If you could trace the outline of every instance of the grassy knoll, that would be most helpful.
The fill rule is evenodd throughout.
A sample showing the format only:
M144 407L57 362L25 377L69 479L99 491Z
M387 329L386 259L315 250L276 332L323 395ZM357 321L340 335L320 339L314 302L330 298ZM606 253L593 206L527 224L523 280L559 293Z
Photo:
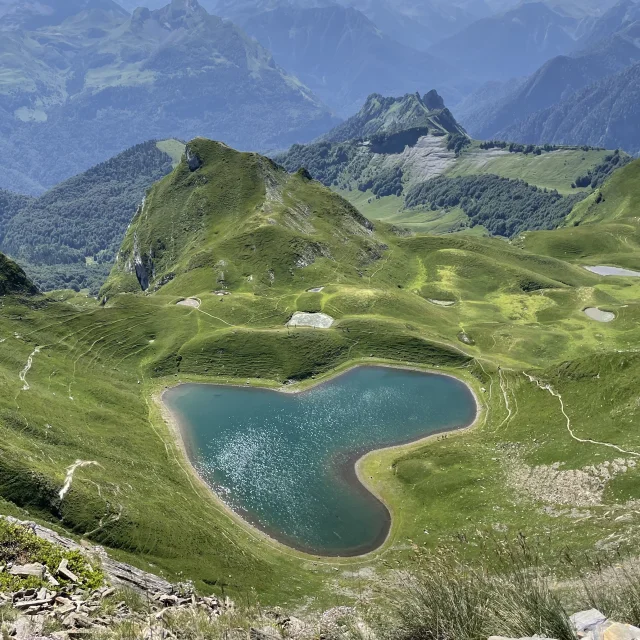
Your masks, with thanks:
M550 564L568 546L578 551L628 546L639 516L634 506L640 489L640 441L636 433L640 283L599 277L551 252L535 252L502 240L464 236L398 235L388 224L372 229L346 201L302 175L285 176L267 160L201 141L194 148L204 166L191 172L184 161L148 195L147 205L134 222L106 288L107 305L78 294L56 292L45 296L8 295L0 298L0 510L50 521L110 548L117 554L173 578L191 577L200 588L276 603L323 607L343 603L370 591L390 569L406 565L415 546L457 545L471 561L482 553L481 536L490 534L544 537ZM194 477L153 399L167 386L182 381L208 381L277 386L291 380L307 386L356 362L388 362L453 373L471 384L484 407L477 427L466 432L368 456L361 466L362 477L384 498L394 515L392 534L384 548L370 556L342 561L308 557L271 543L229 516ZM331 330L287 329L284 325L295 311L322 311L337 319ZM582 311L595 305L617 314L611 324L595 323ZM59 498L67 470L77 459L91 464L77 468L69 492ZM146 295L132 271L136 258L149 268ZM585 225L526 237L558 238L590 228ZM175 305L190 295L201 299L200 309ZM229 295L214 295L222 287Z

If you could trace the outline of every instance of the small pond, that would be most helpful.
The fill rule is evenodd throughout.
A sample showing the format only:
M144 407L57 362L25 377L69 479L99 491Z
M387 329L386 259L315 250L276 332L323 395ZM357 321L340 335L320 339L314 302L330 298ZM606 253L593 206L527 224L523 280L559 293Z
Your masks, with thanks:
M201 476L227 504L248 521L283 543L298 549L330 556L357 555L375 549L384 542L391 525L388 509L359 482L355 469L355 462L368 451L418 440L434 433L465 427L474 421L477 411L476 402L469 388L459 380L447 376L383 367L359 367L303 393L285 393L257 388L191 384L180 385L165 392L163 399L180 425L190 459Z
M603 276L610 276L633 277L640 277L640 272L618 267L610 266L587 266L584 268L594 273Z
M616 317L614 313L606 311L596 308L585 308L584 312L588 317L599 322L606 323L612 322Z

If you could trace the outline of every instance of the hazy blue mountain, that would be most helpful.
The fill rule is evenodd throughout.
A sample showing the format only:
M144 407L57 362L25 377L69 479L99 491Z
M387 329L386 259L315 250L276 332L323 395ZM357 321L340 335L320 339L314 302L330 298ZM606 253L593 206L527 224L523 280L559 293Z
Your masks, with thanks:
M482 17L490 15L490 11L483 1L473 3L437 0L340 0L344 4L356 8L364 13L387 34L398 41L419 50L425 50L431 45L460 31Z
M0 81L0 114L6 115L0 122L0 165L26 176L25 182L47 188L143 140L173 137L187 139L203 134L243 149L284 148L293 142L313 139L337 122L330 112L301 82L277 66L270 53L234 24L209 14L194 0L176 0L159 10L137 9L131 16L109 0L73 0L81 10L54 27L46 25L35 30L20 28L4 32L0 44L4 73ZM0 187L16 187L15 181L0 171ZM55 0L58 7L68 0Z
M590 49L594 42L598 42L610 37L624 29L634 22L640 19L640 4L633 0L621 0L602 15L592 26L589 32L582 38L578 41L578 48Z
M537 112L569 99L576 92L597 81L617 73L640 61L640 5L624 0L596 22L593 28L594 37L588 39L588 46L578 45L578 51L568 56L558 56L545 63L540 69L505 95L503 91L497 91L493 100L489 98L485 101L469 98L467 104L457 109L460 119L474 136L481 138L501 137L519 121ZM595 35L603 35L602 39L596 39Z
M438 86L448 99L457 99L470 83L459 81L455 87L454 82L461 74L454 72L447 63L403 45L384 34L361 11L336 5L312 8L283 7L255 15L244 22L244 29L272 52L277 63L293 73L318 96L341 115L348 116L355 112L372 92L397 95L415 91L425 86Z
M580 23L577 19L557 13L541 2L525 3L506 13L476 21L463 30L431 47L428 52L464 70L478 81L503 80L530 74L552 57L569 52L575 45L574 34Z
M2 21L0 25L0 30L24 29L31 30L52 26L60 25L66 20L82 13L102 14L101 19L105 20L110 18L115 21L121 21L127 17L127 13L121 5L112 0L40 0L36 2L26 2L22 0L3 0L0 4L0 17Z
M465 133L446 106L438 92L433 90L423 96L418 93L395 97L388 97L377 94L370 95L364 105L356 114L323 136L320 142L339 142L358 139L368 139L378 134L395 134L413 129L426 128L432 133L443 135L449 133Z
M528 143L584 144L609 148L621 148L633 154L640 152L640 130L637 125L640 120L640 62L621 72L603 79L588 86L549 108L539 111L499 132L499 137Z
M452 2L445 0L237 0L217 0L212 12L230 19L242 25L259 13L276 9L287 8L307 9L333 6L337 5L358 10L364 14L386 35L409 47L419 50L424 50L434 43L456 32L480 18L492 14L483 0L456 0Z
M545 4L557 11L578 18L582 18L586 16L600 16L612 6L616 3L617 0L546 0ZM484 0L493 13L501 13L511 9L522 3L522 0ZM534 2L540 0L529 0Z

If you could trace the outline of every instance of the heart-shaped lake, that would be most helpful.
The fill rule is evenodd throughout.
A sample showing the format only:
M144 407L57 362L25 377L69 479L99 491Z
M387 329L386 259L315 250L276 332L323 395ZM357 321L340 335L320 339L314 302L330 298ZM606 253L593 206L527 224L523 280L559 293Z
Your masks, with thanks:
M469 388L453 377L384 367L359 367L303 393L284 393L262 389L201 384L184 384L168 390L162 397L180 426L190 459L201 476L225 503L251 523L282 542L298 549L329 556L358 555L374 549L383 543L389 531L390 517L387 508L360 483L355 473L355 461L368 451L418 440L436 432L456 429L472 424L477 412L476 402Z

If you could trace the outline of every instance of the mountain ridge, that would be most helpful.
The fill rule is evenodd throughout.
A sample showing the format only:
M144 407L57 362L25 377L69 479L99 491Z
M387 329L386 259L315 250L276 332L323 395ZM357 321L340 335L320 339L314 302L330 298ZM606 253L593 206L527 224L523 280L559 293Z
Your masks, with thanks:
M457 95L469 81L457 78L463 75L453 70L447 62L397 42L387 35L363 13L355 8L334 5L303 8L291 5L279 7L253 15L242 22L243 28L274 54L275 60L302 80L312 91L345 118L357 110L367 96L374 92L395 95L407 92L426 85L437 86L448 95Z
M422 96L417 92L398 97L386 97L378 93L369 95L359 112L319 138L320 142L342 142L354 139L365 139L377 134L389 134L400 133L409 129L425 128L442 134L451 133L465 134L464 130L456 121L437 91L433 90Z
M379 256L382 244L375 240L372 224L352 205L310 178L305 172L289 174L271 160L258 154L237 152L224 144L204 139L195 139L187 144L185 156L173 172L151 189L130 225L109 278L100 293L107 298L124 291L180 291L187 295L195 280L197 287L230 291L255 290L282 286L300 278L298 272L305 268L305 279L338 259L343 266L346 278L357 278L358 266Z
M206 12L195 0L175 0L170 4L154 12L143 8L121 18L115 26L98 15L77 24L68 18L59 27L11 31L0 45L7 73L0 85L0 110L8 114L3 123L4 140L0 147L0 166L9 166L45 189L144 140L176 137L187 140L203 132L239 147L272 148L315 137L339 121L303 84L276 65L271 54L237 27ZM56 164L44 161L60 147L67 150ZM15 186L0 179L0 188ZM99 140L100 155L94 152Z

